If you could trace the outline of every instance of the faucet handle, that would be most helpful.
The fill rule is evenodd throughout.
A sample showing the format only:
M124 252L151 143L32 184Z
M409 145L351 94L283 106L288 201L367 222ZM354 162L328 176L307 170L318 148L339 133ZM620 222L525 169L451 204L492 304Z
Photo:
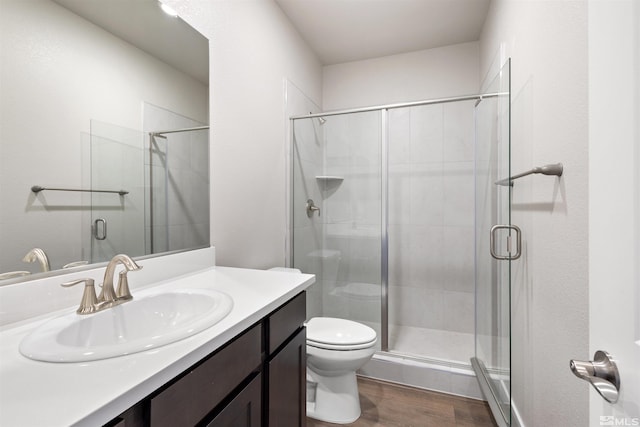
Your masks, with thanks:
M80 279L63 283L62 282L61 286L66 287L70 287L80 283L85 283L85 287L80 305L76 312L81 315L93 313L97 311L97 306L98 300L96 294L95 287L95 283L94 279L88 278L83 278L85 279Z
M128 283L127 274L128 270L124 270L119 273L119 278L117 287L116 294L117 299L122 300L130 300L133 298L130 292Z

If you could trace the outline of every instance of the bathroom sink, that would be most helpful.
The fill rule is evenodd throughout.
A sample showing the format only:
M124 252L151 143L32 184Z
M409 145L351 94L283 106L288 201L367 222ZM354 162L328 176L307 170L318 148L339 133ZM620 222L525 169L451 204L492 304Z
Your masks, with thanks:
M222 320L232 309L233 301L227 294L213 290L195 289L185 289L154 294L134 299L126 303L89 315L68 314L52 319L34 330L22 340L19 347L20 353L31 359L49 362L82 362L116 357L147 350L172 343L198 333Z

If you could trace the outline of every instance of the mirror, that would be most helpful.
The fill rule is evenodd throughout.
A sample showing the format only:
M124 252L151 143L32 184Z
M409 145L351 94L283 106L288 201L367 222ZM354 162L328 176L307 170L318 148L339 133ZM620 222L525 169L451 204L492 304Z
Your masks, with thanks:
M107 261L117 252L140 256L209 246L208 40L180 19L163 13L157 0L3 0L0 4L0 260L0 285L41 276L48 266L51 271Z

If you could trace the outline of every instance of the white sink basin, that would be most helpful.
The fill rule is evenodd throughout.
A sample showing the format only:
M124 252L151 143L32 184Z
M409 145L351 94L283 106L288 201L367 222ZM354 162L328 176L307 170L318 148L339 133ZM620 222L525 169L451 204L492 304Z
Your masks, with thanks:
M31 359L50 362L81 362L121 356L151 349L177 341L198 333L222 320L232 310L233 304L231 297L224 293L212 290L196 289L186 289L154 294L134 299L126 303L89 315L80 315L73 313L52 319L34 330L22 340L19 347L20 353Z

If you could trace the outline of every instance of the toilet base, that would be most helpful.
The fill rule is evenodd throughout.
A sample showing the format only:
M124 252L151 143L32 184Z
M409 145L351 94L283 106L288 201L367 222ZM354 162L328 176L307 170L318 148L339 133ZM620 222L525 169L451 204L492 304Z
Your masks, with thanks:
M361 413L357 382L355 372L349 372L345 374L337 376L323 376L307 368L308 374L315 384L315 402L311 401L307 401L307 416L322 421L339 424L348 424L354 422L360 417Z

